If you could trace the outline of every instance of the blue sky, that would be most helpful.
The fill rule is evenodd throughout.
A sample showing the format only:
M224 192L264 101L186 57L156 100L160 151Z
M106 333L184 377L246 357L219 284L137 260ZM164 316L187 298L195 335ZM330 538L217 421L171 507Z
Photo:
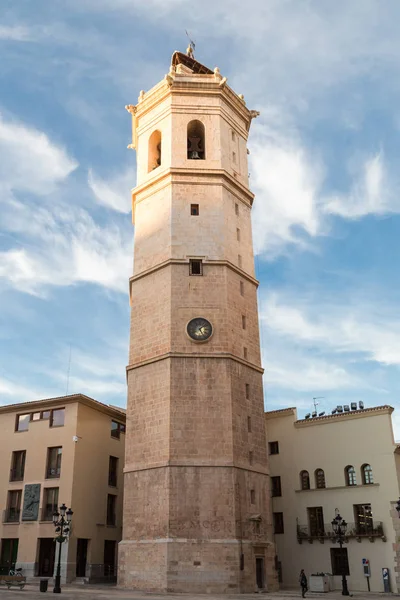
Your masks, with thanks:
M130 215L130 189L135 183L135 154L125 148L130 142L130 118L123 106L135 102L141 89L149 89L167 73L172 51L186 49L185 28L197 42L196 58L211 68L218 66L233 90L244 94L248 106L262 113L253 123L249 144L251 186L256 195L253 215L257 273L261 283L259 303L265 377L265 399L268 410L296 404L302 415L312 408L312 396L323 396L319 410L329 410L337 404L363 400L367 406L399 403L400 329L400 277L398 268L400 220L399 170L400 96L400 6L397 0L372 0L302 0L225 0L196 3L180 0L38 0L34 2L2 0L0 11L0 254L0 404L66 394L70 347L71 359L68 392L83 392L106 403L126 404L125 371L129 330L128 279L132 269L133 232ZM394 421L400 438L400 417Z

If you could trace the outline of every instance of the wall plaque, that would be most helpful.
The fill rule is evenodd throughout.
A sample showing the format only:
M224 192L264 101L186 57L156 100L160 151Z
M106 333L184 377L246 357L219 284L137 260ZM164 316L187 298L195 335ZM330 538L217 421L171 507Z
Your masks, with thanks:
M40 498L40 494L41 484L26 484L24 490L24 498L22 516L22 521L35 521L38 519Z

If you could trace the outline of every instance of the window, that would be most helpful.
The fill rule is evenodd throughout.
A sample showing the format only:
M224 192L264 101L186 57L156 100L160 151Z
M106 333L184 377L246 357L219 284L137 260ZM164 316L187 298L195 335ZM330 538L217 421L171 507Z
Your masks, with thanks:
M246 399L249 399L250 397L250 386L247 382L245 385L245 395Z
M42 414L41 418L44 420L50 419L51 413L51 411L49 410L45 411L43 411Z
M109 460L109 468L108 485L114 487L118 486L117 485L117 480L118 462L118 458L110 455Z
M242 329L246 329L246 316L244 315L242 315Z
M150 172L157 168L161 165L161 132L157 130L151 134L149 139L148 154L148 172Z
M345 470L345 474L346 484L348 486L353 486L357 485L356 478L356 474L355 470L353 466L347 466Z
M36 412L31 414L31 420L33 421L37 421L41 420L41 412Z
M244 284L241 280L240 282L240 293L243 297L244 295Z
M249 451L249 464L252 465L253 463L253 457L254 459L253 451Z
M271 493L272 497L279 497L282 495L281 488L281 477L279 476L274 476L272 477L271 478Z
M194 216L198 216L199 214L199 204L191 204L191 215Z
M277 512L273 513L273 517L274 533L277 534L283 534L284 532L283 512Z
M311 507L307 509L310 533L310 536L315 537L319 537L324 535L325 531L324 525L323 508L321 507Z
M202 276L203 274L202 262L203 261L194 259L189 261L189 275L198 276Z
M12 452L12 457L10 473L10 481L23 481L24 477L25 462L26 456L26 450L16 451Z
M247 422L248 432L251 432L252 430L251 422L251 418L249 415L247 418Z
M125 433L125 425L119 422L112 420L111 425L111 435L113 438L120 439L120 437L121 433Z
M330 548L331 556L332 574L338 576L346 575L350 575L347 548Z
M238 228L237 227L236 232L237 241L240 241L240 229Z
M357 535L367 535L373 533L373 518L372 513L371 504L361 504L359 505L354 505L354 513L355 517L356 531Z
M242 257L239 253L238 255L238 265L241 269L242 267Z
M17 416L16 427L16 431L26 431L29 429L30 415L31 414L23 414Z
M256 490L252 489L250 491L250 500L251 504L255 504L256 500L255 495L255 491Z
M234 152L232 152L232 159L233 163L236 163L236 153Z
M44 488L43 504L42 521L52 521L54 512L58 512L58 498L59 490L58 486L53 488Z
M246 359L247 361L248 355L248 351L247 347L244 347L243 349L243 353L244 359Z
M62 409L53 409L51 412L51 417L50 426L53 427L57 427L64 426L65 414L65 408L60 408Z
M273 442L269 442L268 447L269 445L269 453L270 455L279 454L279 445L278 441L271 441Z
M107 526L115 526L116 524L116 501L117 497L116 495L108 494L107 499Z
M194 121L189 122L187 128L187 158L199 160L200 159L205 159L205 129L203 123L197 120L192 120Z
M239 207L238 203L235 203L235 213L238 217L239 213Z
M46 476L47 479L52 478L59 478L60 476L61 469L62 451L62 447L49 447L48 450Z
M315 472L315 484L317 489L322 489L326 487L325 482L325 475L323 470L321 469L317 469Z
M0 566L4 569L3 573L8 573L12 566L17 562L18 552L18 545L19 541L18 538L1 538L1 543Z
M232 129L231 132L232 141L235 141L235 133Z
M369 485L373 484L373 475L371 466L368 464L364 464L361 469L362 473L362 481L364 485Z
M309 475L308 471L304 470L300 472L300 482L301 490L309 490L310 488L310 482Z
M13 490L8 492L7 508L5 515L5 522L9 523L12 522L19 522L20 518L21 500L22 494L22 490Z

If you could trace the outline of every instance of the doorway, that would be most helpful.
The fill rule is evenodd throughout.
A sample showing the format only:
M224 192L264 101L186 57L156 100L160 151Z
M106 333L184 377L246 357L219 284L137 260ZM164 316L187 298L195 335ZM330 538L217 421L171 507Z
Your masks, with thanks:
M88 544L89 540L87 539L78 538L77 541L76 567L76 577L86 577L86 572L87 558Z
M264 558L262 557L256 557L256 580L257 586L260 590L265 588L265 573Z
M110 578L114 577L115 571L115 563L116 545L116 541L112 540L104 540L104 576Z
M0 575L8 575L9 571L13 565L17 562L18 548L18 538L3 538L1 541L0 569Z
M55 547L56 543L53 538L39 538L38 541L39 546L38 559L38 571L36 575L46 577L53 577L55 558Z

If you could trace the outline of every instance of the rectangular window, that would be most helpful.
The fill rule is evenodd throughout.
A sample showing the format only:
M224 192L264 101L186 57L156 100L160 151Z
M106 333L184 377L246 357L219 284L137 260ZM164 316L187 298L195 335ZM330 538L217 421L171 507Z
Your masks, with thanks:
M275 454L279 454L279 445L278 441L272 441L274 442L269 442L269 454L271 455Z
M202 276L203 274L203 267L202 262L203 261L194 259L189 261L189 275L194 276Z
M283 512L277 512L273 513L273 517L274 531L275 534L283 534L284 532Z
M307 510L309 524L310 536L315 537L319 537L323 536L325 532L324 522L323 507L308 507Z
M238 265L241 269L242 267L242 257L239 253L238 255Z
M253 464L253 460L254 456L253 451L249 451L249 464L251 465Z
M9 572L13 565L17 563L18 555L18 548L19 538L3 538L1 541L0 566L4 569L3 574Z
M125 425L119 422L112 420L111 425L111 437L118 439L120 439L120 435L125 433Z
M238 228L237 227L236 232L237 241L240 241L240 229Z
M244 284L241 280L240 282L240 293L243 297L244 295Z
M42 412L42 419L45 420L50 419L51 413L50 409Z
M5 515L5 522L9 523L14 522L19 522L20 518L21 501L22 495L22 490L13 490L8 492L7 507Z
M108 494L107 499L107 526L116 526L116 502L117 496L112 494Z
M238 203L235 203L235 213L238 217L239 213L239 207Z
M251 490L250 491L250 500L251 504L255 504L256 503L255 490L253 489Z
M25 462L26 456L26 450L16 451L12 452L12 457L10 473L10 481L23 481L24 477Z
M30 415L31 414L23 414L17 416L16 425L16 431L26 431L29 429Z
M350 575L347 548L330 548L331 556L332 574L337 576Z
M251 418L249 415L247 418L248 432L251 432L252 431L251 422Z
M41 418L41 412L36 412L31 414L31 420L34 421L39 421Z
M235 133L232 129L231 131L232 141L235 141Z
M242 315L242 329L246 329L246 316Z
M62 451L62 447L49 447L48 450L47 460L46 477L47 479L52 478L60 478L61 469Z
M58 512L58 500L59 490L58 486L53 488L44 488L43 503L42 517L42 521L52 521L54 512Z
M245 395L246 399L249 399L250 397L250 386L247 382L245 385Z
M373 517L372 513L371 504L361 504L359 505L354 505L354 510L356 529L356 533L359 535L367 535L373 533Z
M65 408L60 408L62 409L53 409L52 412L51 416L50 427L57 427L64 426L65 414Z
M117 480L118 462L118 458L110 455L109 460L109 466L108 485L116 488L117 484Z
M194 216L198 216L199 214L199 204L191 204L191 215Z
M274 476L272 477L271 478L271 493L272 497L278 497L282 496L281 485L281 477L279 476Z
M247 347L244 347L243 349L243 353L244 359L246 359L247 361L248 355L248 351Z
M233 163L236 163L236 153L234 152L232 152L232 159Z

